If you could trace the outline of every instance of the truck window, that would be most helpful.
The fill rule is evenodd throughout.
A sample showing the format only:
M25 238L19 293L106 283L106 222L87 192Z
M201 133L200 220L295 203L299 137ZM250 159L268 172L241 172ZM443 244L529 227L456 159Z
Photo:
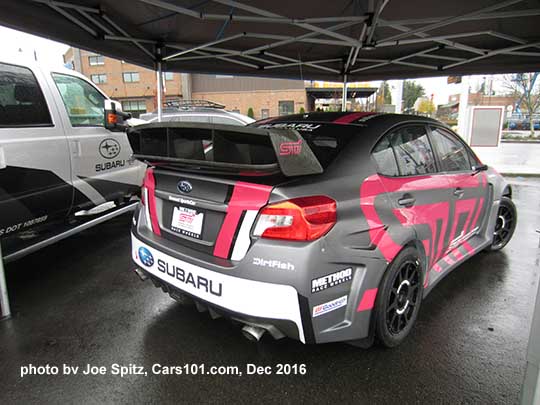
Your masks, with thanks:
M0 127L21 127L52 126L51 117L44 97L40 87L34 75L30 69L23 67L0 63Z
M60 93L72 126L74 127L97 126L104 126L104 101L105 97L91 85L82 79L72 76L63 74L53 73L52 76Z

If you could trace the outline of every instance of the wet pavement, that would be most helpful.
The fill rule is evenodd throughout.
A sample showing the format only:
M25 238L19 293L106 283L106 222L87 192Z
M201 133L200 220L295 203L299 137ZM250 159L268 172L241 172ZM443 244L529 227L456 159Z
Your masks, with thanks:
M514 185L514 199L519 211L519 224L512 242L500 253L480 253L447 276L423 302L416 328L402 346L391 350L375 347L365 351L345 344L306 345L287 339L275 341L267 335L256 345L243 338L238 327L223 319L215 320L191 307L182 307L148 282L143 283L133 274L130 256L129 216L122 217L78 235L7 266L14 318L0 323L0 403L196 403L310 402L315 403L460 403L517 404L524 374L527 344L539 273L539 236L535 231L540 228L540 179L509 179ZM207 370L212 366L239 366L244 376L174 375L153 375L153 364L176 366L187 364L204 364ZM273 365L279 364L306 364L307 375L246 375L246 364ZM58 366L62 374L62 365L81 367L76 375L32 375L20 378L21 366ZM149 375L111 375L114 363L126 366L133 364L144 367ZM106 367L107 375L80 375L87 364Z

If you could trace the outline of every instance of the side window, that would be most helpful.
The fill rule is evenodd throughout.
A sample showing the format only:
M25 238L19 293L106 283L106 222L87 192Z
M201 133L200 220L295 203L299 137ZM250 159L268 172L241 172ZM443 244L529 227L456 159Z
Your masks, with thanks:
M104 101L105 97L91 85L82 79L69 75L53 73L52 76L59 91L71 123L72 127L93 126L104 126Z
M450 172L457 171L466 171L471 169L471 163L470 163L466 147L459 140L455 139L453 135L441 128L431 127L432 140L438 156L441 166L441 170Z
M437 171L433 154L425 126L409 126L403 127L393 132L390 136L391 144L395 154L399 169L400 175L405 176L433 173Z
M372 152L372 157L376 164L378 169L378 173L387 176L398 176L399 173L396 161L389 138L389 136L385 136L385 137L381 139L375 147Z
M52 122L46 101L34 75L28 68L0 63L0 127L21 127L44 126L51 126Z

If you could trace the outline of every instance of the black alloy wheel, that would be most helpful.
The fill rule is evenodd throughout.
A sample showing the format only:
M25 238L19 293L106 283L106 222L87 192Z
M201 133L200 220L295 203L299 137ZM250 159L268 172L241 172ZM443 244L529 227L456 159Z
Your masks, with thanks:
M420 307L423 295L424 269L423 262L416 248L409 246L401 251L389 266L382 280L377 298L375 312L375 331L377 339L383 346L394 347L400 344L409 334L416 320Z
M386 324L388 329L391 334L397 335L403 331L411 321L415 308L419 301L420 283L421 278L420 271L420 266L418 261L408 260L402 264L396 275L387 301L386 312Z
M502 249L509 242L513 235L517 222L517 211L513 202L509 197L502 197L498 212L491 247L490 245L490 250L494 251Z

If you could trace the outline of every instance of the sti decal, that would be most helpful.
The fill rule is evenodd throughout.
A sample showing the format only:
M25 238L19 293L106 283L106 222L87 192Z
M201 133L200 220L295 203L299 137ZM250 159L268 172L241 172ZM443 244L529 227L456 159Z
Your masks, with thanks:
M451 248L471 237L478 231L478 221L485 216L480 214L485 210L484 198L486 193L485 173L477 176L455 174L453 175L426 175L404 178L388 178L377 175L370 176L362 183L360 191L361 208L370 226L369 232L372 242L380 251L388 262L392 261L402 247L397 241L400 230L413 226L418 230L420 225L425 225L426 233L422 239L428 258L429 269L445 256L446 249L443 241L453 242ZM377 198L381 196L399 196L413 187L415 193L432 191L433 202L425 204L417 204L411 207L401 207L393 210L393 218L385 220L397 221L389 228L385 227L381 218ZM437 193L443 196L446 191L452 189L447 185L457 180L472 198L452 202L450 198L444 197L437 199ZM456 229L460 217L465 218L462 229ZM460 236L463 231L464 237L455 237L457 232Z
M313 318L327 313L347 305L347 295L341 297L323 304L318 305L313 308Z
M280 152L279 151L280 156L298 155L301 153L302 147L302 139L300 139L296 142L285 142L281 143L279 148Z
M344 283L352 280L353 268L348 268L331 274L318 278L312 280L311 285L311 292L313 293L322 291L327 289Z

